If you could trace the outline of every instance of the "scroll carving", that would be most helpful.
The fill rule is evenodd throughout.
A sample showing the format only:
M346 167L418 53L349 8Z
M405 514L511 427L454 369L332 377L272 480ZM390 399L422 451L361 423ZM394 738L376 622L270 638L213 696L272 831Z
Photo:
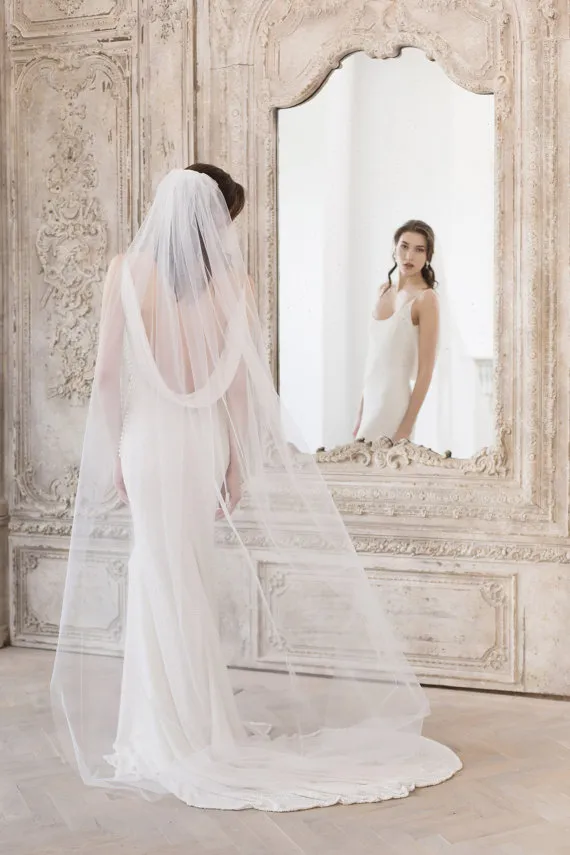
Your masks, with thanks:
M50 389L50 394L66 399L73 404L84 404L89 398L95 368L97 328L91 317L95 290L99 288L106 269L107 227L100 202L93 192L99 183L92 146L93 136L83 129L87 107L77 103L78 91L70 91L61 114L61 127L52 139L56 151L51 156L46 181L50 195L43 208L41 226L37 235L36 248L44 275L46 290L42 300L42 307L51 307L52 336L49 350L61 366L59 376Z

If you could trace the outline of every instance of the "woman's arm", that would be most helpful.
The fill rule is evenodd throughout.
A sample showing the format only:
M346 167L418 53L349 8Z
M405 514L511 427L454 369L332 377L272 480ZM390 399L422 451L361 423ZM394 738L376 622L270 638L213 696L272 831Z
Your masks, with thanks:
M248 374L246 364L242 355L233 379L228 389L226 397L229 422L229 461L222 492L222 496L226 505L227 512L231 514L241 500L243 485L243 460L245 452L243 446L247 438L249 413L248 408ZM255 286L252 278L248 276L248 281L244 292L246 321L249 331L243 333L253 335L256 327ZM217 519L221 519L225 516L220 507L216 515Z
M408 407L401 423L393 438L394 442L404 439L409 439L417 418L426 396L431 382L435 365L439 330L439 308L437 295L430 289L418 301L419 337L418 370L416 379Z
M373 317L377 319L380 306L380 302L385 295L391 288L391 283L386 281L378 290L378 294L373 311ZM361 397L358 411L355 425L353 431L353 437L355 440L360 429L363 411L364 399L363 394Z
M94 381L94 394L98 395L102 410L104 423L101 427L105 431L110 455L113 460L115 486L122 500L127 501L118 456L122 426L121 374L124 325L124 316L120 294L122 257L115 257L110 263L104 286L99 334L99 342Z
M356 438L360 429L363 411L364 399L362 395L360 402L356 421L355 426L353 430L353 438L357 439Z

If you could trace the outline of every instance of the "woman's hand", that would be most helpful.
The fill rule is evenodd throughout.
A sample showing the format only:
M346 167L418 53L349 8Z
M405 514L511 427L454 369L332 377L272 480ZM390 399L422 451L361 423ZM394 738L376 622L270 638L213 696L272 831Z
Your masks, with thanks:
M412 428L408 428L403 422L396 432L391 441L395 444L403 440L409 440L412 432Z
M120 457L118 455L115 459L113 475L113 482L117 493L121 502L128 505L128 498L124 482Z
M221 490L222 498L226 508L227 514L231 515L239 503L242 497L242 483L241 474L238 466L230 462L224 483ZM216 512L215 520L220 520L224 519L226 515L220 504Z

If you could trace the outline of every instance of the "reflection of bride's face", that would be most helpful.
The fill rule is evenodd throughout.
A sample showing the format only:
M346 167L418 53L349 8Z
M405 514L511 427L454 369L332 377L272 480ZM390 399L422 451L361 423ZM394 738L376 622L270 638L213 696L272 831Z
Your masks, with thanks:
M396 260L400 274L407 278L420 274L427 260L427 247L426 238L421 234L409 232L405 232L399 239L395 252Z

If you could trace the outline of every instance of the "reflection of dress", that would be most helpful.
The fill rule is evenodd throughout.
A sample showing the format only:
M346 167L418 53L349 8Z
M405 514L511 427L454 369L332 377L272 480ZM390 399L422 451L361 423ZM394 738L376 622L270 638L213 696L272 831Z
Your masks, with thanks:
M386 437L392 438L400 425L408 406L411 393L411 386L417 371L418 347L418 327L412 323L412 306L414 301L410 300L388 318L381 320L373 318L371 322L364 382L362 417L358 437L370 440Z

